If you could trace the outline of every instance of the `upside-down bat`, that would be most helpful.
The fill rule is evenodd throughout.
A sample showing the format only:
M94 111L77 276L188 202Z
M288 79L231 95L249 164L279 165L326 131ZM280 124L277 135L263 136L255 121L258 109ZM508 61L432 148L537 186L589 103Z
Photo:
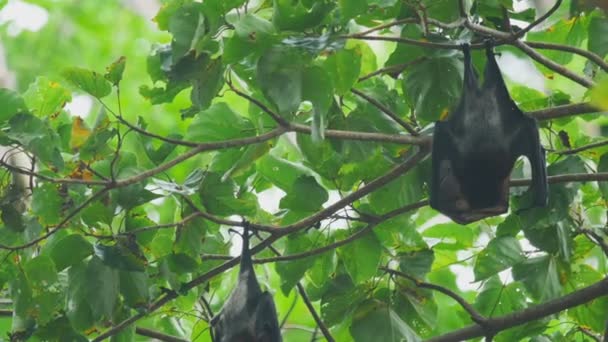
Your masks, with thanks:
M256 277L249 248L249 232L246 226L243 233L243 242L239 275L237 284L219 314L210 321L213 330L214 342L281 342L282 338L280 332L275 305L271 294L266 291L262 292Z
M469 44L463 44L464 60L464 75L463 90L459 103L450 115L447 120L436 122L433 137L430 205L456 222L464 224L504 213L508 210L509 176L517 158L523 155L530 161L532 173L532 206L543 206L547 205L548 191L545 158L545 152L541 145L536 120L523 114L511 98L509 94L495 59L491 41L487 41L486 46L487 61L484 74L484 82L480 88L471 59Z

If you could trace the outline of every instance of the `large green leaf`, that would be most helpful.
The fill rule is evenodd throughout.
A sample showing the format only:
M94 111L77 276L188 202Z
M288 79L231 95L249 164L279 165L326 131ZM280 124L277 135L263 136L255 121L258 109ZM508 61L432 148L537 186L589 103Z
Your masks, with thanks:
M63 75L66 79L79 88L84 91L97 98L101 98L110 94L111 90L111 84L103 75L96 72L80 68L69 68L64 71Z
M415 330L406 323L388 306L384 303L377 301L367 301L359 306L356 312L350 331L355 341L385 341L389 342L408 341L421 341L420 337L416 334Z
M485 279L496 274L501 271L518 264L525 260L524 255L518 240L512 237L506 236L502 236L494 239L489 242L486 248L479 253L476 260L474 269L475 277L477 281Z
M40 117L46 117L57 113L72 99L70 93L60 84L45 77L37 77L34 83L30 84L27 90L23 95L26 104L32 113Z
M434 121L438 119L443 111L447 110L456 103L461 93L462 85L462 65L456 57L456 53L451 53L443 56L431 57L412 67L403 80L403 91L408 98L410 103L412 103L417 116L427 121Z
M27 111L27 108L25 102L21 96L17 93L11 90L3 88L0 88L0 123L4 124L14 116L18 113L22 112Z
M368 233L362 237L347 245L338 249L338 254L348 273L356 284L363 282L369 279L378 272L378 268L381 258L382 246L377 238L374 234Z

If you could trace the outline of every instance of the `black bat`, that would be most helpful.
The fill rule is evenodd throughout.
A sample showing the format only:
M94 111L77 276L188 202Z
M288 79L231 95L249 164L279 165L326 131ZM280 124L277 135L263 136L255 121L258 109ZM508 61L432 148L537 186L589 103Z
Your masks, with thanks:
M485 69L483 86L479 87L476 73L472 64L469 44L463 44L464 62L464 75L463 90L460 101L447 120L436 122L433 137L432 162L432 173L430 203L431 207L450 217L455 223L466 224L487 217L505 213L509 207L509 177L515 162L519 156L525 156L530 161L532 172L532 206L546 206L548 198L548 190L545 157L545 152L540 143L537 123L535 119L524 115L511 98L509 94L495 59L491 41L486 41L487 62Z
M282 338L280 332L275 305L271 294L266 291L262 292L256 277L249 248L249 232L246 226L243 235L243 242L239 275L238 283L223 307L220 313L211 320L211 324L213 331L214 342L281 342Z

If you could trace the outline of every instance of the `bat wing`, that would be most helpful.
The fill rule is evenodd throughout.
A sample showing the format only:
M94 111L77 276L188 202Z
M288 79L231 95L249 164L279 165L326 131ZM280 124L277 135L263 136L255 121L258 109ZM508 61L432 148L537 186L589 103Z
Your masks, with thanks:
M272 296L269 292L264 292L260 297L254 314L255 318L255 328L256 342L282 342L282 339L275 306Z

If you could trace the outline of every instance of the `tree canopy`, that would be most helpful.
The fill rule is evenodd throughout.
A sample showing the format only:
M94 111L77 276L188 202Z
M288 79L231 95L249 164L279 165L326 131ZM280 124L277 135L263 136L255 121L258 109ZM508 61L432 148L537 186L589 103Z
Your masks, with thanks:
M458 341L484 338L496 341L599 341L608 339L608 137L608 19L606 2L575 0L537 1L535 7L511 0L162 0L151 20L132 1L2 0L3 14L18 5L41 15L43 24L35 29L19 27L17 20L5 15L1 32L7 71L0 78L1 173L0 210L0 327L3 339L37 341L212 341L208 322L219 311L236 283L242 226L252 229L252 251L259 283L274 295L284 341ZM546 148L550 188L549 206L484 219L462 227L427 206L433 122L445 119L459 99L462 86L462 43L470 41L477 70L483 70L483 40L493 38L510 94L522 110L539 121L542 144ZM524 159L516 163L511 182L511 207L517 209L527 196L530 170Z

